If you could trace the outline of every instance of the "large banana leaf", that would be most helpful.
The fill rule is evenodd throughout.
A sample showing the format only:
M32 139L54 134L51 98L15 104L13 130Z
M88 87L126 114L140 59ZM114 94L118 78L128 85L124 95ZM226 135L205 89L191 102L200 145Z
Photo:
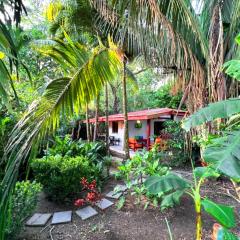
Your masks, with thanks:
M240 99L229 99L227 100L209 104L208 106L199 110L195 113L193 114L183 122L183 128L187 131L188 131L192 128L207 122L209 122L219 118L226 118L230 117L235 114L240 112Z
M201 203L204 208L204 210L217 220L221 225L227 228L233 228L236 226L236 222L235 218L234 211L233 207L225 206L227 205L218 204L207 199L205 199L201 201Z
M185 193L184 192L183 190L178 190L174 192L167 195L164 195L163 194L161 203L160 207L161 205L161 210L165 210L164 209L172 207L178 204L179 204L181 196Z
M231 178L235 179L236 180L240 180L240 134L239 130L234 132L229 132L226 136L215 139L211 145L207 146L203 153L203 157L206 162L213 165L215 169L226 175Z
M176 174L172 173L167 174L169 175L163 176L152 176L147 179L144 184L145 184L146 187L151 194L160 194L158 193L166 194L170 193L174 191L180 190L184 190L188 188L190 186L189 185L188 181L183 178L182 178Z

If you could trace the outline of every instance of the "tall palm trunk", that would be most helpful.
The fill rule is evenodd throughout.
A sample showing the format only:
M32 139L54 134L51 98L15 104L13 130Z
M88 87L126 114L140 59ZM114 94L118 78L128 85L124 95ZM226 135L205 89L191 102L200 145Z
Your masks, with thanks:
M118 89L120 85L116 84L115 86L113 82L112 84L109 84L111 88L113 97L113 110L114 114L120 113L119 112L119 101L120 103L119 98L117 93L118 91Z
M128 119L127 102L127 98L126 81L126 59L124 56L123 67L123 76L122 80L123 96L123 105L124 123L124 136L123 151L124 149L126 159L129 159L129 144L128 146L129 138L128 123Z
M96 98L95 114L95 125L94 132L93 141L96 141L97 140L98 130L98 125L99 109L99 102L100 94L98 94Z
M110 155L109 144L109 117L108 119L109 112L109 108L108 93L108 86L106 83L105 88L105 113L106 119L105 123L106 133L106 145L107 155Z
M89 113L88 104L86 104L86 125L87 137L87 141L90 142L90 128L89 117Z

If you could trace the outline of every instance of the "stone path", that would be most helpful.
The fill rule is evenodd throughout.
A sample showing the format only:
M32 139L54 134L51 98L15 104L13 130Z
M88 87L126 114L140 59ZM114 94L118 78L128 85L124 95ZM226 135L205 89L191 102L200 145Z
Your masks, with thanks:
M72 218L72 211L62 211L64 212L46 213L35 213L26 223L27 226L45 226L51 217L52 217L51 223L52 225L57 224L63 224L71 222ZM86 207L80 209L74 212L83 220L85 220L98 214L97 210L90 206L86 206ZM114 190L111 191L104 195L108 198L115 200L119 199L121 195L122 196L123 192L127 190L127 186L119 184L115 186ZM99 208L101 210L105 210L115 204L111 201L103 197L100 201L96 202L95 206Z

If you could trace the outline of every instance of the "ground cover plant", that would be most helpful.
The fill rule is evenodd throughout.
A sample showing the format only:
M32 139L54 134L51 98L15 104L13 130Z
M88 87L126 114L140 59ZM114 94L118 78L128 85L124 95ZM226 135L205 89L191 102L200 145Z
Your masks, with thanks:
M27 181L23 181L21 182L17 182L12 196L8 206L8 210L10 214L10 216L7 222L6 233L7 239L11 240L13 239L17 239L19 234L23 228L26 219L33 214L37 204L38 196L42 188L42 187L39 183Z

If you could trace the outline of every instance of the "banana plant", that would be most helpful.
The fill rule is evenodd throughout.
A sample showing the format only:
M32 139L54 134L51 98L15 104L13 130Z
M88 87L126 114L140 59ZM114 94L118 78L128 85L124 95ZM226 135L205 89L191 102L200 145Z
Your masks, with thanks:
M208 167L199 167L194 169L193 174L193 182L190 181L172 172L169 173L165 176L152 176L147 179L144 183L148 191L152 194L160 195L162 196L161 209L171 207L180 202L180 199L183 194L188 194L193 199L195 208L196 216L196 240L202 240L202 211L203 209L215 219L223 227L221 231L222 239L230 239L226 236L232 236L231 240L236 240L239 238L229 231L229 229L234 228L236 224L233 207L220 204L214 202L205 197L205 198L202 197L200 191L202 185L207 178L215 178L219 176L219 174L214 168Z

